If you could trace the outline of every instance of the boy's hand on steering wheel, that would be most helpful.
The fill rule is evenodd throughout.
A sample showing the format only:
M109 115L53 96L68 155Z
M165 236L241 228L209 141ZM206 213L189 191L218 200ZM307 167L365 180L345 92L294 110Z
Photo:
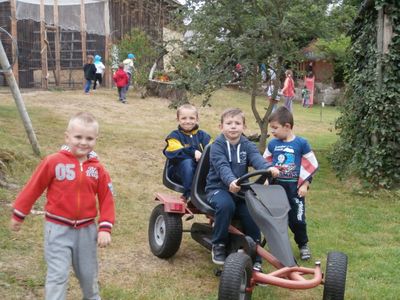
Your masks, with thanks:
M271 167L267 169L270 173L271 172L272 177L274 178L278 177L280 172L278 168L274 167Z
M229 186L229 192L234 193L238 193L240 191L241 187L236 184L238 180L237 178L236 180L232 181Z

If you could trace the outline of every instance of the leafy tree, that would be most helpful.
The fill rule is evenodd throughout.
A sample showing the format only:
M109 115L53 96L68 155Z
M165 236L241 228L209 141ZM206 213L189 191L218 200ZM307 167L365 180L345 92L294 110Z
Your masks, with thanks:
M135 28L128 33L123 36L123 37L116 45L118 49L118 61L122 62L126 58L129 53L133 53L136 57L134 79L136 83L141 87L147 83L148 77L149 72L161 48L153 41L151 39L145 32Z
M399 153L400 137L400 20L400 5L399 1L379 0L376 7L365 8L355 22L351 32L351 42L348 79L349 88L347 92L348 98L343 107L341 116L336 123L340 138L334 148L331 159L336 170L342 176L354 174L361 178L367 187L381 187L388 188L398 186L400 181L400 157ZM393 35L387 53L378 53L376 40L377 32L377 10L379 6L383 7L392 25Z
M278 78L275 83L275 91L283 84L279 81L285 68L298 58L300 48L307 44L313 37L321 34L326 26L324 19L326 8L326 2L321 0L317 1L307 0L254 0L250 1L240 0L188 0L185 7L181 12L182 18L189 23L185 28L193 33L192 37L186 41L187 55L183 58L178 58L175 63L175 68L182 78L181 84L194 94L206 94L204 103L208 102L211 93L222 86L231 79L231 72L238 61L245 69L244 85L250 90L252 111L261 132L260 151L264 151L267 135L267 121L273 106L268 107L267 111L260 113L256 105L256 96L260 77L258 69L259 64L265 63L276 71Z
M334 62L333 64L334 68L334 82L344 82L344 75L346 66L349 62L348 49L350 45L350 37L342 34L330 39L325 39L321 38L317 40L316 46L321 52L325 54L327 58Z

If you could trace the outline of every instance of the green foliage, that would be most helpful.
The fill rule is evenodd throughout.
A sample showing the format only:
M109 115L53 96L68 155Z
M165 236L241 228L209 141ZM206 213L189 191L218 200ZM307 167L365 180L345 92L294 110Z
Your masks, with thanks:
M129 53L133 53L136 57L135 64L134 81L140 86L144 86L147 82L148 76L151 68L160 51L159 47L151 39L146 33L134 27L129 33L124 35L123 37L116 45L118 49L118 59L121 63L126 58Z
M389 188L397 186L400 181L400 174L399 170L400 164L399 148L400 142L400 79L400 4L389 1L381 1L380 5L385 6L386 12L391 19L393 26L393 37L389 47L389 53L382 55L382 82L378 79L377 64L380 57L376 47L376 40L377 32L376 21L378 12L374 9L365 10L364 15L359 17L351 32L352 43L351 50L351 57L348 68L349 72L348 77L349 88L348 93L348 100L343 107L341 116L336 123L340 138L332 154L332 161L336 171L342 174L357 174L363 179L366 186L374 186Z
M335 37L331 39L318 39L316 46L326 57L334 62L334 82L343 82L344 77L345 67L349 62L348 49L350 45L350 37L343 34Z

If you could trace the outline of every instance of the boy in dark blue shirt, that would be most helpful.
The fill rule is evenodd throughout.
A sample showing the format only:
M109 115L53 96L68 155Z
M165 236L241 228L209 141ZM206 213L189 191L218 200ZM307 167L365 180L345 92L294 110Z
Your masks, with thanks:
M225 247L228 241L228 230L231 220L235 214L240 218L244 227L244 232L248 235L255 241L260 241L260 231L254 222L249 213L244 199L238 198L235 194L239 192L241 187L236 184L238 178L249 172L247 167L251 166L257 169L269 169L275 177L279 172L276 168L268 168L272 165L266 162L254 144L242 135L245 128L245 117L243 112L239 109L227 109L222 114L220 127L222 134L220 134L211 146L210 153L210 168L206 185L207 201L215 210L212 243L212 259L215 264L223 265L226 258L226 252Z
M171 166L168 172L169 176L174 180L182 184L184 188L184 192L181 198L186 203L190 196L193 178L198 162L206 145L210 143L211 139L209 135L204 131L200 130L198 123L199 121L197 108L189 104L184 104L177 109L177 113L178 129L171 132L166 139L167 144L163 152L166 157L170 160Z
M291 208L289 212L289 227L294 234L294 238L300 250L300 258L307 261L311 256L311 252L307 244L308 240L305 216L305 198L313 175L316 171L318 167L318 163L314 154L309 144L306 139L294 135L293 130L294 121L292 113L284 107L279 107L268 119L271 130L271 134L275 137L269 143L264 153L264 158L280 170L279 175L276 180L277 184L281 185L285 190L288 197Z

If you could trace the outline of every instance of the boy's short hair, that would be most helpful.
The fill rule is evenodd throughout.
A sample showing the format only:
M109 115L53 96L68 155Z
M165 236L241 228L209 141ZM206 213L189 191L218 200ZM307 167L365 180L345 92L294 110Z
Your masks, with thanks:
M290 128L293 128L294 124L294 121L292 113L285 107L284 106L280 106L269 116L268 121L269 123L273 122L277 122L281 125L283 126L288 123L289 125L290 123Z
M93 62L94 58L93 55L88 55L87 57L87 61L89 61L89 60Z
M91 126L95 127L97 135L99 130L99 126L98 122L94 116L94 115L88 112L79 112L71 117L68 124L67 130L70 130L73 125L75 122L79 122L85 126Z
M179 107L178 106L177 113L177 118L179 118L180 112L184 109L192 110L195 111L197 119L198 117L198 112L197 108L194 105L187 103L185 104L184 104Z
M243 123L245 126L245 117L244 113L241 109L237 108L227 108L221 115L221 124L223 124L224 119L228 117L233 117L239 115L242 117Z

